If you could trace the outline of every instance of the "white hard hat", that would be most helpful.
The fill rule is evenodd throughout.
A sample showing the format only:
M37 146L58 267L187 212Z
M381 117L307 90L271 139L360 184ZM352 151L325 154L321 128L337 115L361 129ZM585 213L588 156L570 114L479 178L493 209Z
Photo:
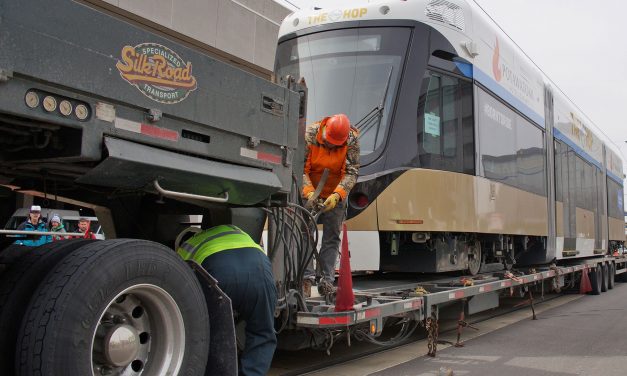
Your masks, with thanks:
M41 212L41 206L37 205L32 205L30 208L30 212Z

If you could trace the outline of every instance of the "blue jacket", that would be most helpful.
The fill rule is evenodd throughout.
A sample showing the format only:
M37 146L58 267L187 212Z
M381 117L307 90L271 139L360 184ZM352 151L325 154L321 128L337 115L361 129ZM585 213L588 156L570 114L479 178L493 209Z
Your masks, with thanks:
M15 244L27 246L39 246L51 242L52 240L51 236L46 235L39 237L30 237L16 240L14 243ZM36 226L32 224L28 219L18 227L18 230L29 231L38 231L47 232L48 230L44 222L40 220Z

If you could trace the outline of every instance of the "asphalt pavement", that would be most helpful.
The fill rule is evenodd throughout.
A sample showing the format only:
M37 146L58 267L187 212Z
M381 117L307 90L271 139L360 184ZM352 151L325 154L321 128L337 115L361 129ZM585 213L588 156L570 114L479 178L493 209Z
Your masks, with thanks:
M363 375L382 376L499 375L508 376L579 375L627 375L627 283L617 283L615 288L598 296L584 296L557 307L540 312L536 321L526 318L466 341L464 348L448 347L440 350L435 358L421 356L375 372L365 371ZM394 356L394 351L387 352L388 359Z

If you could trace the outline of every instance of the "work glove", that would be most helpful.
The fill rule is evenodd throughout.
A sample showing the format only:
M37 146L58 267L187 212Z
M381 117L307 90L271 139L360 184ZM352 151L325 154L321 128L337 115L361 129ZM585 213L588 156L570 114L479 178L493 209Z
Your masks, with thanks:
M327 198L324 202L324 207L323 212L327 212L335 208L340 200L340 196L338 193L334 193L327 197Z

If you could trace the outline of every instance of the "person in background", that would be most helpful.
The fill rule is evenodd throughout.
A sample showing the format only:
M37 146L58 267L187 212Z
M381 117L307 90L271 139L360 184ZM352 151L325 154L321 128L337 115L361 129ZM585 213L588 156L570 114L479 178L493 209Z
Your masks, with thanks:
M248 376L261 376L266 375L270 367L277 342L274 325L274 313L277 300L277 294L271 264L264 250L245 232L233 225L219 225L198 233L182 244L176 252L185 260L193 260L199 264L218 281L218 285L231 300L233 310L239 314L239 319L245 321L245 345L240 360L239 375Z
M86 239L96 239L96 235L92 232L90 230L90 221L89 219L85 217L80 217L78 223L78 232L80 232L84 234L82 237Z
M61 217L57 214L54 214L51 219L50 222L50 231L53 232L62 232L60 233L66 232L64 225L63 225ZM53 235L52 237L52 241L57 241L62 240L68 238L65 236L57 235Z
M307 128L305 138L306 143L302 195L308 202L312 201L325 169L329 169L329 175L323 186L319 197L323 202L324 208L318 222L323 226L322 242L317 262L321 265L321 278L318 288L319 293L324 295L334 292L335 265L339 251L341 227L346 213L346 202L348 194L353 187L358 177L360 152L359 131L351 127L349 119L345 114L336 114L313 124ZM306 270L303 285L304 294L308 296L315 278L315 274L311 267Z
M47 227L41 216L41 207L37 205L30 206L30 208L28 217L26 221L18 226L17 230L24 231L28 231L47 232ZM14 244L34 247L35 246L39 246L47 243L51 241L51 237L47 235L43 235L41 236L29 236L15 241Z

